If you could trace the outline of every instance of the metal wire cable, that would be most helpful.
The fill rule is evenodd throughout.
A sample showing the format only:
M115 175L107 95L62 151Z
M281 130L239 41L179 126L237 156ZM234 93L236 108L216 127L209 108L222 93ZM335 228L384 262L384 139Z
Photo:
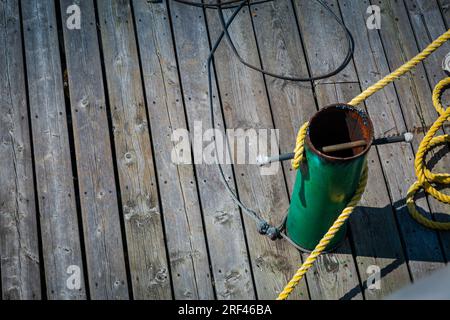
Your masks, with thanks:
M335 69L323 75L312 77L295 77L283 75L279 75L274 73L250 64L241 57L229 33L228 29L242 9L246 6L250 7L259 4L271 2L276 0L261 0L257 1L245 0L233 0L225 1L213 4L211 3L198 3L185 0L172 0L179 3L205 9L212 9L217 10L222 27L222 31L212 46L207 60L209 103L210 117L212 129L216 129L215 123L212 82L212 67L215 52L225 37L237 59L246 66L263 74L284 80L302 82L310 82L331 77L342 71L349 63L353 57L354 49L354 41L351 33L345 25L343 21L338 17L326 3L321 0L315 0L331 14L333 18L344 31L348 42L348 50L345 58L341 64ZM254 210L248 207L241 201L228 182L222 166L216 155L217 166L221 179L225 186L227 191L232 199L242 210L242 211L256 222L259 233L267 235L273 240L277 239L281 237L279 228L272 226L265 220ZM223 9L235 9L227 20L225 20ZM214 135L213 138L217 150L217 142Z
M235 0L220 2L215 4L213 3L201 3L184 0L173 0L175 1L184 4L200 8L207 9L233 9L239 7L240 3L243 1L248 1L246 0ZM253 1L249 0L247 4L251 6L256 5L274 1L276 0L263 0Z
M329 72L325 74L313 77L296 77L278 74L253 65L244 60L239 53L234 43L231 38L225 23L223 11L220 7L218 11L221 24L227 40L234 54L239 60L243 64L248 67L254 70L266 75L284 80L302 82L308 82L320 80L328 78L333 76L341 72L348 64L351 60L353 56L354 50L354 40L351 33L348 29L340 19L332 10L326 3L321 0L316 0L319 4L327 10L338 24L345 32L348 43L348 50L345 58L341 64L336 69Z
M215 120L213 99L212 78L212 64L214 55L224 36L226 32L222 31L218 38L212 47L207 59L208 79L208 86L210 109L210 114L211 124L214 133L215 125ZM265 222L254 210L249 208L244 204L240 200L236 194L235 194L227 180L220 161L216 158L217 162L217 166L223 182L226 188L234 202L248 215L252 218L258 223L263 223ZM233 13L224 26L226 30L234 20L237 15L246 4L247 1L242 1L241 3ZM214 139L217 149L217 143L214 135L213 139Z

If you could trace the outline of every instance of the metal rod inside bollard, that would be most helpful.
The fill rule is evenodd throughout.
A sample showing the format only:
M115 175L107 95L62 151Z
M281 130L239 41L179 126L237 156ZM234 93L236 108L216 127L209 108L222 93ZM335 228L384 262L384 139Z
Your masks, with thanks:
M354 141L345 143L328 146L322 148L322 152L324 152L326 153L338 151L350 149L357 147L361 147L366 145L368 143L364 140L357 140L359 141Z

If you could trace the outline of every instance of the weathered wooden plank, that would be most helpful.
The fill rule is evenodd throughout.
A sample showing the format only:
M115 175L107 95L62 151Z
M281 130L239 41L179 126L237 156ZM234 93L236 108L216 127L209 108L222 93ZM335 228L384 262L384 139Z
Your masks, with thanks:
M434 67L428 65L428 73L425 69L423 64L418 65L414 70L395 82L395 86L401 108L408 130L416 132L412 145L414 150L417 151L424 134L437 118L438 114L432 105L432 99L430 83L435 84L444 76L443 71L438 71L442 63L442 58L446 53L445 49L449 47L448 43L445 48L441 48L426 61L437 65ZM380 34L386 54L387 61L391 70L393 70L407 61L419 52L417 45L407 12L403 3L399 2L381 1L378 4L382 10L383 27L380 31ZM428 197L429 209L436 215L443 214L448 211L447 205L435 201L432 197ZM440 161L434 166L434 170L441 172L445 172L447 166L444 161ZM435 19L433 22L435 29L442 20ZM430 36L422 35L422 39L431 42ZM443 243L448 242L448 236L443 233L441 235L446 238ZM429 83L427 79L427 74L431 75ZM436 154L432 150L431 155ZM439 79L437 75L442 75ZM439 62L436 60L439 56ZM443 29L439 34L443 33ZM435 31L434 34L439 33Z
M263 76L259 73L246 67L237 60L227 45L223 44L218 50L215 56L215 64L219 89L221 96L226 127L236 129L273 129L273 122ZM254 221L245 215L245 222L250 254L253 264L253 269L258 297L264 299L269 299L275 297L290 279L300 263L300 256L296 249L286 242L282 241L273 242L266 237L262 237L256 230ZM281 168L272 174L264 176L256 165L236 164L235 168L238 191L241 200L259 213L273 224L280 223L289 205L289 198ZM244 58L252 64L260 64L254 35L248 9L244 8L236 18L230 29L234 40ZM216 12L208 11L207 15L211 41L216 39L221 29L220 23ZM292 298L303 299L308 297L305 281L293 293ZM227 16L232 13L228 9Z
M445 49L450 47L450 44L447 44L425 60L424 64L419 64L414 70L395 82L395 86L408 129L417 133L413 143L414 149L418 150L418 145L422 139L423 135L436 119L438 115L436 111L431 105L431 83L433 86L445 76L444 72L441 67L443 57L447 51ZM378 4L382 10L382 20L383 24L380 33L384 48L386 52L387 61L391 69L394 69L407 61L419 52L408 14L402 2L382 1ZM443 33L444 29L439 15L435 16L433 22L433 29L440 29L433 32L436 37ZM431 30L420 34L423 48L432 41ZM432 8L431 4L435 1L428 1L426 6L424 3L421 10L425 10L429 13ZM416 0L411 6L417 10L419 4ZM430 76L430 84L426 78L428 73ZM442 29L438 27L441 22ZM424 14L419 15L424 19ZM439 11L436 5L435 10ZM423 67L426 65L428 70ZM417 17L415 20L417 25Z
M204 163L196 163L195 168L207 236L216 293L218 299L252 299L256 297L252 280L251 271L240 212L228 196L215 166ZM206 61L209 53L209 47L204 15L202 10L186 6L172 1L170 7L182 86L189 128L192 133L197 125L201 125L205 129L210 128ZM223 119L218 99L215 98L215 117L218 128L224 128ZM231 185L235 187L233 172L231 166L224 166L224 171ZM217 96L217 91L214 83L215 97Z
M70 96L75 149L83 224L90 295L91 299L128 299L128 287L127 282L116 187L115 183L113 163L109 133L99 48L97 34L94 5L92 1L80 1L62 0L60 5L63 28ZM68 16L66 12L67 8L74 4L78 5L82 16L81 29L68 29L65 22Z
M159 187L167 237L167 244L170 257L173 286L176 299L214 299L214 295L210 273L206 241L202 223L202 215L195 183L193 165L176 165L172 160L171 156L177 142L172 141L172 134L174 130L186 130L186 116L184 111L169 19L165 3L149 3L139 0L133 2L145 88L157 171L158 175Z
M405 1L409 15L410 20L417 42L419 50L423 50L429 43L446 31L446 27L437 2L433 1L411 0ZM428 81L432 87L428 89L431 93L436 84L447 75L442 69L442 62L446 54L450 52L450 44L448 41L439 49L423 62L428 79ZM437 152L433 152L431 156L436 156L440 158L439 154L446 153L439 161L439 165L433 167L433 171L440 172L448 172L448 164L450 164L450 154L448 148L436 149ZM438 202L432 197L428 197L428 201L433 212L436 218L440 219L440 213L448 212L448 205ZM447 231L440 234L443 249L448 261L450 256L450 236ZM431 111L434 109L431 105L431 100L422 102L424 108L430 111L430 117L427 124L430 125L437 119L437 113ZM404 17L397 23L402 23L398 26L403 28ZM446 126L444 130L448 133L450 126ZM399 7L400 15L403 17L403 11ZM443 220L447 219L445 215L442 215ZM449 189L441 191L448 193ZM422 82L416 85L423 86ZM437 134L443 134L442 131ZM426 98L431 99L428 95Z
M308 77L308 72L300 38L296 24L293 8L290 0L281 0L262 5L253 6L251 12L262 62L265 68L280 74ZM295 83L267 76L266 81L275 125L280 131L280 148L282 153L291 152L294 147L298 128L316 112L316 108L313 91L310 82ZM307 276L309 290L312 299L321 299L362 298L358 277L348 238L346 240L336 253L326 254L319 258L314 267ZM285 161L284 165L289 191L292 192L296 173L291 167L290 161ZM352 296L346 295L352 291ZM309 255L305 254L304 259Z
M442 15L444 19L445 25L446 23L446 28L449 28L450 26L450 0L438 0L441 10Z
M414 33L419 50L423 50L427 46L435 39L447 30L437 1L415 0L404 0L408 14L409 20ZM434 87L440 80L446 76L445 72L442 69L442 61L444 57L450 50L450 43L448 42L427 58L423 63L431 86ZM404 16L404 10L394 3L392 12L394 16L398 11L399 21L394 20L400 28L407 25ZM392 15L387 14L392 24ZM412 47L414 42L410 40L408 42ZM447 17L450 18L450 13ZM412 50L412 53L416 50ZM407 34L410 35L409 31Z
M149 133L136 44L130 5L128 1L105 1L97 1L108 93L111 112L117 163L125 224L129 260L133 291L135 298L167 297L170 284L158 195L151 144Z
M317 76L333 70L342 63L345 57L346 53L343 47L347 45L347 40L345 34L329 13L316 1L296 0L294 2L302 34L302 38L305 44L315 44L308 47L306 54L312 75ZM354 72L354 68L351 62L347 67L338 74L333 77L321 80L315 83L324 83L353 82L357 81ZM335 11L338 5L333 1L326 1ZM314 14L314 19L306 15L305 11ZM308 23L306 27L305 19Z
M78 290L71 289L65 284L69 276L67 269L73 265L83 270L72 171L63 86L54 1L22 1L22 9L30 110L32 122L32 132L39 205L45 274L48 299L82 299L86 297L85 286L82 271L80 274L82 287Z
M398 235L387 189L377 154L374 149L369 154L368 159L370 167L369 174L369 183L360 205L350 219L350 223L354 245L358 271L363 284L364 296L368 299L374 299L382 297L409 280L408 272L404 259L400 240ZM342 31L339 32L340 36L335 35L332 31L336 23L329 19L328 12L325 16L319 9L319 5L311 2L302 1L296 6L302 34L312 34L305 42L305 49L311 65L315 65L317 74L325 72L337 67L344 59L347 49L342 40ZM358 79L352 63L346 68L345 79L324 80L331 83L316 85L316 92L319 106L324 106L332 103L349 101L359 90ZM367 285L367 268L372 265L377 265L382 271L382 284L380 290L368 290ZM327 45L321 52L317 52L318 49L309 50L315 46L314 38L324 38ZM327 54L329 48L333 48L336 58L334 64L320 63L331 58ZM339 13L336 2L328 2L338 15ZM386 272L394 265L398 265L392 272ZM350 291L346 296L350 298L355 294Z
M29 122L26 97L24 64L22 50L20 13L18 1L1 1L0 6L0 71L0 126L0 232L1 282L3 299L40 299L41 295L39 250L38 245L36 217L36 207L34 189Z
M292 5L289 0L280 0L265 4L252 6L251 14L253 21L260 54L264 68L273 72L286 75L308 77L307 63L303 51L301 40L296 23ZM266 80L275 126L279 129L280 139L280 152L284 153L293 151L298 130L303 123L309 120L313 114L317 111L311 82L294 82L266 76ZM296 172L292 168L290 162L286 160L283 164L290 193L295 182Z
M389 188L401 234L406 247L406 255L412 276L415 279L443 265L443 258L436 232L424 228L411 219L404 202L408 188L415 181L414 166L414 154L410 145L404 143L400 144L380 146L378 149L382 165ZM385 57L379 33L366 28L365 13L367 9L368 2L355 3L343 0L341 7L346 23L354 34L356 45L354 59L361 85L364 88L377 81L390 72L387 59L393 52L387 52ZM368 112L374 123L376 136L382 136L392 134L399 134L407 130L395 88L391 85L366 100ZM424 209L429 210L426 199L421 199L417 201ZM382 29L387 28L385 20ZM404 31L399 29L397 34Z

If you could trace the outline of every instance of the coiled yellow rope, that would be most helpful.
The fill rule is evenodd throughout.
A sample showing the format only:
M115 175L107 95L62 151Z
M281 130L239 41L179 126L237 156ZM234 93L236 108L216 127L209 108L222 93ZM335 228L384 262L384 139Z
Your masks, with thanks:
M436 121L431 127L421 142L415 158L415 170L418 180L409 188L406 201L409 212L413 218L426 227L437 230L450 230L450 222L442 222L434 221L422 215L415 206L414 197L417 191L423 188L426 193L431 195L440 202L450 204L450 196L439 191L431 184L438 184L442 186L450 186L450 174L443 173L439 174L435 174L426 168L425 161L426 154L434 147L440 145L450 142L450 136L446 134L435 137L434 136L444 122L448 121L450 116L450 106L445 110L441 103L441 96L445 89L450 87L450 78L446 78L438 83L433 92L433 104L440 115Z
M412 217L422 224L433 229L446 230L450 230L450 222L438 222L430 220L419 213L415 206L414 197L415 193L421 188L441 202L450 203L450 196L443 194L433 187L430 183L450 184L450 174L433 174L425 167L424 158L427 152L434 147L450 140L449 135L444 135L433 138L437 131L450 116L450 108L444 109L440 101L441 95L444 89L450 85L450 77L440 82L436 87L433 93L433 103L440 116L430 129L421 143L415 159L415 167L418 180L410 188L407 195L407 206ZM367 183L368 168L366 164L357 189L354 196L312 252L297 271L293 277L278 296L277 300L286 300L290 294L308 271L348 218L361 198ZM393 72L365 90L348 103L354 107L363 102L369 97L412 69L450 39L450 28L415 57ZM305 123L300 129L296 140L295 155L292 161L292 165L294 169L298 169L304 157L304 142L309 124Z

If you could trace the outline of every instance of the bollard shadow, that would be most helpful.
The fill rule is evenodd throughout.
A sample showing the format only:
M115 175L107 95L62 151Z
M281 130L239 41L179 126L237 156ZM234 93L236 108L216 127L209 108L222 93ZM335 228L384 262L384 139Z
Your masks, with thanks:
M449 148L445 142L441 146L437 147L436 147L427 153L432 155L431 156L427 161L427 165L426 165L429 170L433 170L436 165L443 159L449 159L450 161L450 155L449 157L450 152Z
M444 255L440 247L440 237L437 231L426 228L412 218L407 208L405 200L401 200L381 208L368 207L364 206L358 207L352 215L349 222L356 256L364 256L378 258L401 259L412 261L445 262ZM429 211L423 209L420 204L416 207L420 213L426 217L439 221L450 221L450 215L443 212L435 212L431 215ZM417 195L416 200L423 199L426 195L422 192ZM335 252L340 253L352 253L350 252L342 252L346 247L342 247Z
M301 172L299 192L298 194L300 198L300 201L304 207L307 207L307 204L305 196L305 180L309 180L310 179L309 175L308 166L307 162L302 162L300 165L299 169Z
M358 256L378 258L383 258L407 261L445 262L444 255L440 246L440 237L437 231L429 229L423 226L411 217L407 208L405 200L401 200L380 208L364 206L358 206L349 219L349 229L347 233L346 239L352 241L352 246L338 246L335 250L329 253L346 254L354 254ZM428 211L423 209L420 205L425 196L424 192L419 192L416 196L416 200L419 204L417 208L420 213L429 218L439 221L450 221L450 215L443 212L435 212L431 215Z
M405 200L401 200L381 208L361 206L356 208L349 221L351 233L351 238L356 255L361 256L378 258L399 259L410 261L439 262L445 262L444 255L440 247L440 238L437 231L426 228L411 217L406 206ZM417 208L420 213L429 218L440 221L450 221L449 215L443 212L436 212L432 215L419 206ZM340 246L333 253L340 253L351 254L352 252L348 246ZM426 197L422 192L417 195L416 200Z
M445 256L450 254L443 251L440 244L441 238L437 231L426 228L420 224L410 216L405 198L380 208L365 206L358 206L349 220L353 247L356 256L393 259L403 261L446 262ZM421 190L415 197L418 211L426 217L439 221L450 221L450 212L435 212L431 215L429 211L421 207L427 203L426 194ZM441 148L431 152L426 166L431 170L448 155L448 148L445 143ZM346 245L337 249L336 253L352 254ZM446 190L438 185L435 189Z
M436 268L436 264L444 266L446 261L445 254L442 250L439 237L436 231L425 228L410 217L404 199L391 205L380 208L362 206L357 208L349 220L350 226L346 239L351 242L352 246L341 246L329 254L345 254L352 255L357 259L363 257L368 257L376 259L388 259L393 261L383 261L389 264L382 266L380 277L381 282L388 275L399 268L414 263L424 264L423 268L428 269L425 265L430 263L429 270ZM364 274L361 280L362 282L343 295L339 300L348 300L353 299L369 288ZM445 216L443 221L450 221L449 214L437 213L436 216ZM419 207L419 211L426 216L431 215ZM423 192L417 195L417 199L425 198ZM359 274L365 271L360 269Z
M352 246L341 246L331 253L353 255L356 259L362 257L371 257L375 259L393 259L390 263L381 269L381 281L389 274L403 265L413 263L430 264L429 270L436 268L436 264L446 264L445 254L440 244L440 238L437 231L427 229L415 221L410 215L406 206L405 199L381 208L362 206L357 208L349 220L351 235L347 233L347 239L351 241ZM348 300L354 298L362 292L366 292L368 284L364 280L361 284L348 291L340 300ZM449 215L441 212L432 214L441 221L450 221ZM430 217L429 213L418 206L419 211L426 216ZM422 192L417 195L416 200L423 199L426 195Z

